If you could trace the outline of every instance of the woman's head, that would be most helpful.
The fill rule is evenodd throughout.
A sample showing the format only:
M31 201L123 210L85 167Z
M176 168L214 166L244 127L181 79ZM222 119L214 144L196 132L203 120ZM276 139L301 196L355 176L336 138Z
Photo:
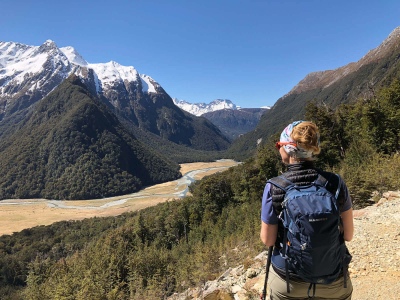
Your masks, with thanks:
M280 141L277 145L283 146L286 153L291 157L298 160L307 160L311 159L316 155L320 154L319 137L319 132L318 128L314 123L306 121L295 121L287 126L282 132L280 137Z

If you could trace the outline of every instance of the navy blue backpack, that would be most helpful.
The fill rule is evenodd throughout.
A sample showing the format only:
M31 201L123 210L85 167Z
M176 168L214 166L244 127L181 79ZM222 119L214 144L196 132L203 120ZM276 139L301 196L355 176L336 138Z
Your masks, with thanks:
M346 287L347 270L351 257L346 248L343 237L339 206L337 201L341 186L341 178L337 175L339 181L337 190L334 195L326 189L327 180L320 175L314 182L306 186L297 186L283 176L276 177L267 181L286 192L282 204L282 211L279 217L283 221L284 233L281 254L285 261L285 269L288 293L290 292L289 285L289 270L310 284L307 295L311 298L310 291L312 287L314 297L316 284L329 284L336 280L340 274L344 275L344 286Z

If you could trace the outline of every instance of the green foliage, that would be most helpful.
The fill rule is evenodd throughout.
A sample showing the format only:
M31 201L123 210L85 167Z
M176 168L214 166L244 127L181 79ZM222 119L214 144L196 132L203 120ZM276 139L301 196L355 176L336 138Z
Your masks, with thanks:
M399 189L398 175L393 166L398 166L398 153L400 149L399 139L400 109L400 82L396 80L390 85L377 92L373 92L370 98L361 98L353 104L344 104L334 110L323 104L318 104L314 102L308 104L306 113L307 119L313 120L318 126L321 132L321 146L322 150L318 161L319 165L335 170L343 176L349 188L355 207L361 207L370 204L370 199L373 192L381 193L390 189Z
M168 202L143 210L139 213L131 213L112 218L98 218L72 222L62 222L30 229L13 235L0 237L0 252L7 254L1 258L1 265L10 271L2 283L4 287L28 284L24 292L26 299L70 299L159 299L178 291L216 277L229 265L236 265L243 259L258 253L262 248L258 235L260 199L265 179L259 179L260 172L255 161L242 164L239 169L232 168L225 172L210 176L192 186L192 196L179 201ZM234 182L239 178L247 178L239 186L234 186ZM21 280L17 283L13 281L16 276L15 271ZM246 198L245 193L252 196Z
M318 165L323 168L331 168L337 165L343 157L343 150L346 146L346 142L343 138L343 126L337 119L335 115L336 113L333 109L324 104L319 105L315 102L309 102L306 107L305 119L313 122L318 125L320 132L320 142L321 152L318 156Z

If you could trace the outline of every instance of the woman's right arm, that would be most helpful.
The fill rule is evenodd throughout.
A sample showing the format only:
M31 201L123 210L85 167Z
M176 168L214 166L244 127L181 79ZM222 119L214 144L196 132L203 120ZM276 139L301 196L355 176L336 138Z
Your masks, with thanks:
M261 240L267 247L274 246L277 236L278 229L278 225L274 224L267 224L262 221L261 223L261 227L260 236Z
M345 211L341 213L342 223L343 221L344 240L347 241L351 241L353 237L354 233L354 227L353 214L353 210L351 207L350 209Z
M353 215L352 202L347 186L343 180L341 182L341 193L338 195L344 197L345 200L341 211L342 225L343 223L344 239L346 241L351 241L353 237L354 233L354 226Z
M268 247L273 246L275 243L277 237L278 227L278 219L274 211L272 203L271 184L267 183L264 191L262 199L261 218L261 226L260 237L262 242Z

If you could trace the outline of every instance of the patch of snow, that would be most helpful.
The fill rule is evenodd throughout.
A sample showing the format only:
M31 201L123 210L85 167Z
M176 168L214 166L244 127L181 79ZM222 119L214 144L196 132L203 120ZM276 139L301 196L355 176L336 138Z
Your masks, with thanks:
M107 63L89 64L88 63L88 67L94 70L98 77L98 78L103 84L118 81L122 81L126 80L131 81L137 81L138 73L134 67L129 67L123 66L116 62L111 61Z
M84 58L72 47L70 46L66 46L68 47L61 47L60 49L68 59L71 63L82 66L87 66L88 64Z
M156 88L155 90L154 80L149 76L141 74L140 76L142 83L142 90L143 92L152 93L157 93Z

